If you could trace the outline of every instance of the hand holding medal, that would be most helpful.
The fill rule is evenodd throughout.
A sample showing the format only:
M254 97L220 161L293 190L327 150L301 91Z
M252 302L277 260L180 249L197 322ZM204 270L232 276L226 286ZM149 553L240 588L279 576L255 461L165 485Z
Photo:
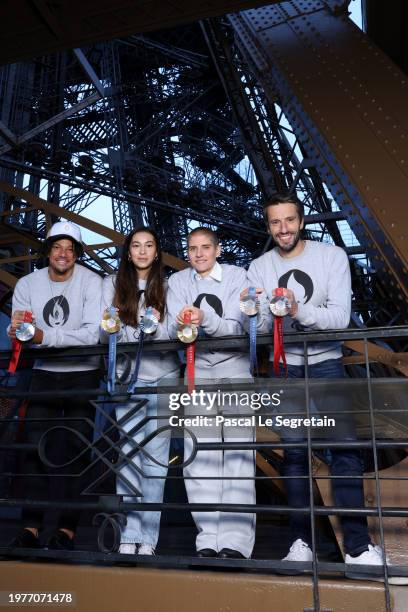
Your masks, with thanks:
M284 349L283 334L283 317L289 314L292 308L292 304L287 295L287 290L283 288L278 288L274 290L274 296L270 303L270 309L274 317L274 372L276 376L280 376L280 367L279 365L281 357L287 376L287 369L286 358Z
M275 297L273 297L270 303L270 309L273 315L277 317L282 317L288 315L290 311L292 305L288 298L281 293L282 289L283 288L279 288L275 290Z
M15 331L15 337L12 342L12 354L7 372L14 374L18 364L23 343L31 341L35 334L35 321L32 312L28 311L24 311L22 315L22 320L17 323Z
M108 307L110 308L105 309L102 319L101 324L102 329L106 332L110 334L116 333L120 331L121 324L117 308L113 306Z
M109 347L108 368L107 389L110 394L113 394L115 390L116 366L116 359L117 337L121 327L121 322L119 316L119 312L117 308L113 306L110 306L104 311L101 323L101 326L104 331L109 334Z
M250 317L249 325L250 347L250 368L252 376L258 369L256 347L257 315L260 307L258 298L257 297L257 291L255 287L251 287L247 290L242 292L240 298L240 310L245 314Z
M193 344L198 335L198 329L196 325L191 322L192 315L191 311L187 310L183 312L183 323L179 324L179 327L177 331L177 335L181 342L189 345L186 349L187 372L188 392L191 393L194 389L195 367L195 344Z
M158 317L156 316L152 307L146 308L145 314L141 318L140 327L142 331L146 334L151 334L155 333L158 327L159 321Z
M194 342L198 335L198 329L196 325L191 322L191 312L186 310L183 314L183 323L179 324L178 330L177 331L177 335L180 341L187 344Z

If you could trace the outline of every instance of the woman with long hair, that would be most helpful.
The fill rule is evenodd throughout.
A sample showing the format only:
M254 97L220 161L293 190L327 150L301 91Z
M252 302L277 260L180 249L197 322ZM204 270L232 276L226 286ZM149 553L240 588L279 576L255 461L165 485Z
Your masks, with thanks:
M117 308L122 327L118 334L118 343L139 343L146 309L159 321L155 333L144 336L146 340L168 339L165 313L166 289L160 245L156 233L148 227L137 227L125 239L122 256L117 274L106 277L103 282L102 299L102 311L112 306ZM128 401L116 405L116 416L122 439L119 443L121 452L129 456L124 459L121 453L119 457L120 472L117 478L116 492L124 496L125 501L149 503L162 502L167 470L170 438L167 431L155 436L139 450L137 446L161 425L157 418L157 395L139 396L135 388L135 395L131 395ZM122 528L121 542L119 552L126 554L154 554L159 535L160 511L129 512L126 526ZM176 354L162 351L149 351L140 358L136 387L159 385L163 378L177 378L179 367ZM129 382L136 368L136 349L130 363L125 361L125 367L119 361L116 372L123 382ZM147 403L137 410L138 401L146 398ZM101 340L107 342L107 334L101 329ZM145 417L149 419L144 425L138 426ZM136 497L136 490L142 493L142 497Z

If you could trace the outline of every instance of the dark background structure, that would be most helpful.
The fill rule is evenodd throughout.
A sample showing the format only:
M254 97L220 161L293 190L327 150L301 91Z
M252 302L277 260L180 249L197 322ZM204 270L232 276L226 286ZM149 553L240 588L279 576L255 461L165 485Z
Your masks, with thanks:
M122 236L135 224L146 223L156 228L169 255L166 262L172 268L182 267L187 230L202 223L217 229L224 243L223 261L244 266L271 246L262 221L262 202L276 190L295 189L307 206L307 235L342 246L349 254L353 278L353 322L355 326L391 325L407 323L408 285L407 142L406 3L363 2L363 19L368 33L361 32L348 18L348 2L333 0L297 0L267 4L260 2L117 2L19 1L2 3L0 10L0 63L0 227L0 308L9 313L11 292L17 278L31 270L47 226L59 216L61 206L75 220L106 237L105 242L86 248L86 264L105 273L115 268ZM114 230L99 227L80 216L96 201L99 208L96 217L106 227L106 211L112 208ZM30 191L29 203L20 189Z

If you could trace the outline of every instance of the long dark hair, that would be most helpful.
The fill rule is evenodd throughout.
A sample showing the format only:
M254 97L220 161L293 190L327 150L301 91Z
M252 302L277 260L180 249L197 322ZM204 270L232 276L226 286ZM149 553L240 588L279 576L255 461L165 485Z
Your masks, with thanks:
M123 323L136 327L138 323L138 308L142 292L139 288L139 279L137 270L130 258L130 248L131 242L135 234L143 232L150 234L153 238L156 246L157 253L146 280L146 287L144 293L144 298L146 307L151 306L159 311L162 321L165 311L165 301L164 272L161 249L157 234L154 230L148 227L140 226L133 230L126 238L124 243L122 256L117 273L115 285L115 292L113 300L113 305L119 309L119 316Z

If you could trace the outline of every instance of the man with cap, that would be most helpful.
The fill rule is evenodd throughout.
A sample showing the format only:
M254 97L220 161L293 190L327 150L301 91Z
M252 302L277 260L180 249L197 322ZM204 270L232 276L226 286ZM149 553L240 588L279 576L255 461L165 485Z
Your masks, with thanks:
M31 476L22 476L20 480L22 494L25 499L50 499L50 469L46 464L68 464L64 471L58 470L59 474L71 474L63 479L64 499L69 502L78 499L84 484L79 476L89 461L89 453L83 453L85 443L79 438L84 437L88 439L92 437L94 410L87 399L80 396L53 399L52 392L58 391L93 389L99 387L99 357L82 357L44 359L40 357L35 361L30 388L31 392L48 391L50 395L45 399L35 399L31 401L27 410L25 426L25 440L36 449L27 451L22 472ZM38 349L49 347L59 348L72 346L97 344L99 336L101 287L102 279L94 272L76 263L83 252L80 228L71 222L62 221L54 224L48 232L44 245L44 253L48 259L48 266L27 275L18 281L13 294L11 323L8 332L11 339L16 338L16 330L30 312L36 327L32 342ZM11 544L15 547L30 548L40 548L39 532L43 521L43 511L26 507L22 512L23 528ZM64 510L59 519L57 529L48 541L48 548L71 550L80 512ZM39 456L38 447L41 437L43 454Z

